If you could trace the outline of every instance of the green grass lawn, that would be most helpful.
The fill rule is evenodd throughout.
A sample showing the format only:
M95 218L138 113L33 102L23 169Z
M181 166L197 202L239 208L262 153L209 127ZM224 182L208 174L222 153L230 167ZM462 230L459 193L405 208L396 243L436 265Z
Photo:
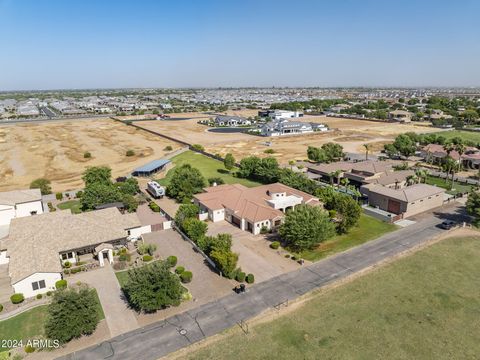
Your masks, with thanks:
M444 179L440 178L431 176L427 176L426 183L430 185L433 185L446 189L448 194L454 195L458 193L463 193L468 192L473 188L471 187L473 186L464 184L457 182L454 183L454 190L450 190L451 188L451 180L450 178L448 182Z
M472 141L476 143L480 143L480 132L476 132L457 130L451 130L453 131L449 131L437 132L433 134L440 135L446 138L447 140L455 137L459 137L463 139L463 140L467 140Z
M12 318L0 322L0 339L13 339L26 341L26 340L39 337L44 335L44 324L47 314L47 305L43 305L20 314ZM4 347L0 348L0 352L9 350Z
M339 252L341 252L358 245L377 238L386 233L396 230L398 226L384 222L366 214L362 214L357 225L350 230L348 234L338 235L331 239L322 243L319 247L314 250L303 251L300 255L305 260L316 261Z
M480 353L480 278L477 273L480 266L480 242L475 237L445 240L329 291L315 295L301 307L271 321L249 327L249 334L245 336L238 326L226 331L226 337L204 348L186 353L185 358L196 359L344 359L476 359Z
M121 271L115 272L115 274L119 283L120 287L123 287L126 282L128 278L128 270L123 270L125 271Z
M67 201L57 204L57 208L62 209L60 210L70 209L73 214L78 214L82 212L81 209L81 207L80 200L70 200L68 201Z
M172 162L177 166L188 164L198 169L206 179L214 177L220 177L228 184L239 183L249 187L260 185L259 183L251 180L234 177L231 173L228 173L223 164L223 162L213 159L201 154L191 151L186 151L172 158ZM173 169L170 169L164 178L157 181L164 186L168 185L170 179L173 173Z

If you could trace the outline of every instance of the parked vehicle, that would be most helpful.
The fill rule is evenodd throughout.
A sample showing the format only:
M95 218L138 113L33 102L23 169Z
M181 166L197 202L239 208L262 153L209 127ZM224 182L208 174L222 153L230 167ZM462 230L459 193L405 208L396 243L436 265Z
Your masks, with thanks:
M455 222L450 220L449 220L442 222L440 225L440 226L442 229L449 230L455 226Z
M147 191L150 195L156 199L162 198L165 194L165 188L161 186L155 181L149 181L147 184Z

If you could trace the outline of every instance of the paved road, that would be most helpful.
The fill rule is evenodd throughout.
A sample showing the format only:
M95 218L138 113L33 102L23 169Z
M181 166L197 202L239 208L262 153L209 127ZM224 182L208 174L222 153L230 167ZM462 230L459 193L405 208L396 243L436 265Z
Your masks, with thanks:
M332 257L292 272L278 276L262 283L250 287L246 293L240 295L232 294L159 322L122 335L97 345L61 358L67 360L84 360L101 359L122 360L126 359L145 360L156 359L169 353L208 337L256 316L268 309L279 306L287 301L292 300L308 292L322 287L332 282L346 277L381 261L413 248L444 232L437 226L446 218L460 220L466 219L463 213L459 208L450 207L448 212L444 209L428 216L419 217L417 223Z

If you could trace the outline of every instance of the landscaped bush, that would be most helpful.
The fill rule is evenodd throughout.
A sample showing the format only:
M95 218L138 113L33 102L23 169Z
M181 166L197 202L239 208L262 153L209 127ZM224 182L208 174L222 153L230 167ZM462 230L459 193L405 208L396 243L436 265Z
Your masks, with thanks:
M298 259L296 256L291 256L291 259L295 261Z
M270 244L270 248L274 249L278 249L280 247L280 243L277 241L275 241Z
M236 276L236 280L239 282L244 282L246 277L246 276L245 272L239 271L241 272L238 272Z
M264 153L267 154L271 154L275 153L275 150L273 149L268 149L264 150Z
M144 255L142 259L144 262L148 262L153 260L153 257L150 255Z
M185 268L183 266L179 266L175 269L175 273L180 275L181 274L185 271Z
M27 345L24 349L26 353L33 353L35 350L35 348L31 345Z
M10 298L11 302L14 304L18 304L24 301L24 295L21 293L14 293Z
M153 256L154 252L156 249L157 248L155 244L143 244L143 243L139 245L137 250L140 255L144 255L147 254L151 256Z
M156 212L160 212L161 209L160 208L156 203L152 201L152 202L149 203L149 206L152 211Z
M268 227L264 225L264 226L261 227L260 232L262 234L267 234L269 231Z
M61 192L57 192L55 195L56 199L58 200L62 200L63 198L63 194Z
M63 279L62 280L58 280L55 284L56 289L61 290L66 288L67 286L67 281ZM72 274L73 272L74 268L73 270L72 268Z
M254 275L250 273L250 274L247 275L245 280L246 280L247 283L250 284L254 283Z
M4 311L3 310L3 306L4 305L0 304L0 312Z
M83 157L87 159L90 158L91 158L91 153L87 151L88 152L84 152Z
M168 256L167 259L167 263L169 267L173 267L176 266L177 262L177 257L172 255L173 256Z
M76 195L77 198L81 198L83 194L83 190L82 192L81 190L77 192Z
M80 267L72 268L70 271L71 274L73 274L83 271L85 271L85 267L81 266Z
M289 258L292 256L289 254L285 254L285 258Z
M126 156L129 157L134 156L135 154L134 150L129 149L129 150L126 151Z
M66 267L67 269L71 267L71 265L72 265L70 261L65 261L63 265L65 269Z
M169 145L165 147L164 150L165 151L172 151L173 150L172 146Z
M180 274L180 278L182 283L190 283L192 279L193 275L192 272L189 271L185 271Z
M131 262L129 261L131 261L131 255L127 253L121 253L119 257L119 261Z
M46 295L49 296L53 295L52 294L52 291L47 291Z
M42 294L37 294L36 297L38 299L42 299L43 295L42 297Z

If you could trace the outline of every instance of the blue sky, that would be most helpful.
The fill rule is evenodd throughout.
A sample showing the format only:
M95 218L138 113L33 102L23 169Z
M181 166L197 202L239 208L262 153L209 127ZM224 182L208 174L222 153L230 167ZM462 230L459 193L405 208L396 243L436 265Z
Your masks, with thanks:
M31 89L139 87L298 86L480 86L480 1L472 0L446 1L316 0L275 1L265 0L205 0L201 1L173 0L146 1L98 0L0 0L0 90Z

